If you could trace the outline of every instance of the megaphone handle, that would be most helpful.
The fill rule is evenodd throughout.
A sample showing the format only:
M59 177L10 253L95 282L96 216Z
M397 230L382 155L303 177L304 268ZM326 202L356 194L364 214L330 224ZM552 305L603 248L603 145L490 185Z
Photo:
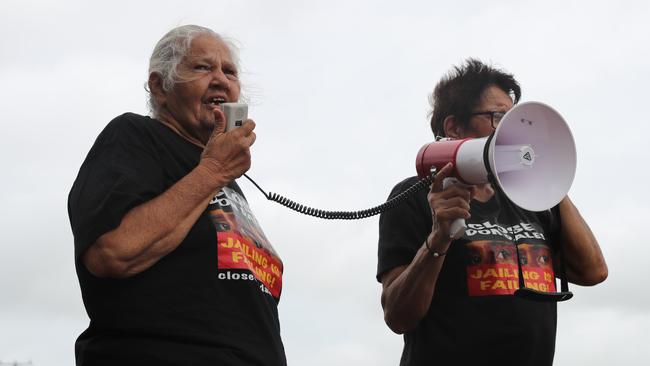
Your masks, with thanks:
M467 228L465 220L460 217L452 222L450 229L450 238L457 239L461 237ZM443 190L450 186L456 184L462 184L456 178L448 177L443 180Z

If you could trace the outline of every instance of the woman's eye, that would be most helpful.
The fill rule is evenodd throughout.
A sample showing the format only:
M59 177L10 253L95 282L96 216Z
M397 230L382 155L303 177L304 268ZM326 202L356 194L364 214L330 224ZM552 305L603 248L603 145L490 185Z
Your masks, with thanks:
M211 69L209 65L199 64L201 65L196 65L194 69L200 71L210 71L210 69Z
M235 69L227 68L223 70L224 74L228 75L230 77L237 78L237 70Z

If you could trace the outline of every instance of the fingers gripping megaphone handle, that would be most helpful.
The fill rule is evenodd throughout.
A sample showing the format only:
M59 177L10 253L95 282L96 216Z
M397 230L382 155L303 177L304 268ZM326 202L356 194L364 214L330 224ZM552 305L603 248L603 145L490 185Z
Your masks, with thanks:
M450 238L457 239L461 237L467 228L465 220L460 217L452 222L450 229ZM456 178L448 177L443 180L443 189L447 189L450 185L464 185L459 182Z

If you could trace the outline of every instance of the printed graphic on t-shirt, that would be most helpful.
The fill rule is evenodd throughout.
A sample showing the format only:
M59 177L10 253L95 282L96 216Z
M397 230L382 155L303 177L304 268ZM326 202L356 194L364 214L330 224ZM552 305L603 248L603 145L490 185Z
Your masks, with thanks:
M534 239L545 240L544 236L537 226L529 223L523 223L509 227L505 227L495 224L485 222L481 224L469 224L464 237L471 240L466 244L468 256L466 266L468 291L470 296L505 295L512 295L519 287L519 269L517 263L517 249L518 251L525 286L532 289L543 292L555 292L555 280L550 249L547 245L539 243L530 243L528 239Z
M255 279L260 282L262 291L271 294L274 298L279 298L282 287L282 279L283 265L277 254L267 239L244 198L234 190L225 186L211 201L209 207L210 216L217 230L218 280L251 280ZM228 270L243 270L250 271L250 274L239 271L232 272Z
M481 223L469 223L464 235L464 236L470 240L476 237L491 237L504 238L510 241L517 242L521 240L532 239L545 240L544 234L538 226L538 225L523 222L519 224L506 227L486 221Z
M469 261L467 268L468 291L470 296L501 295L512 295L519 287L519 273L517 263L516 247L512 242L498 241L476 241L466 244L469 251ZM525 243L518 246L524 281L526 287L544 292L555 292L554 272L550 258L550 251L547 246L539 244L529 244Z

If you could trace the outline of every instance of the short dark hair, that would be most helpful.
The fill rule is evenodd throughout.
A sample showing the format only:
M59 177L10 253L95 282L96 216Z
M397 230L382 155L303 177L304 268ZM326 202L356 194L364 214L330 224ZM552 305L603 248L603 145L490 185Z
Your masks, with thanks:
M478 103L484 90L493 85L501 89L513 99L513 104L517 104L521 96L521 90L519 85L512 74L507 73L490 65L485 64L479 60L472 58L468 58L463 65L454 67L437 84L429 100L432 108L430 124L434 135L441 137L446 137L443 124L446 117L452 115L465 127L469 126L470 115Z

